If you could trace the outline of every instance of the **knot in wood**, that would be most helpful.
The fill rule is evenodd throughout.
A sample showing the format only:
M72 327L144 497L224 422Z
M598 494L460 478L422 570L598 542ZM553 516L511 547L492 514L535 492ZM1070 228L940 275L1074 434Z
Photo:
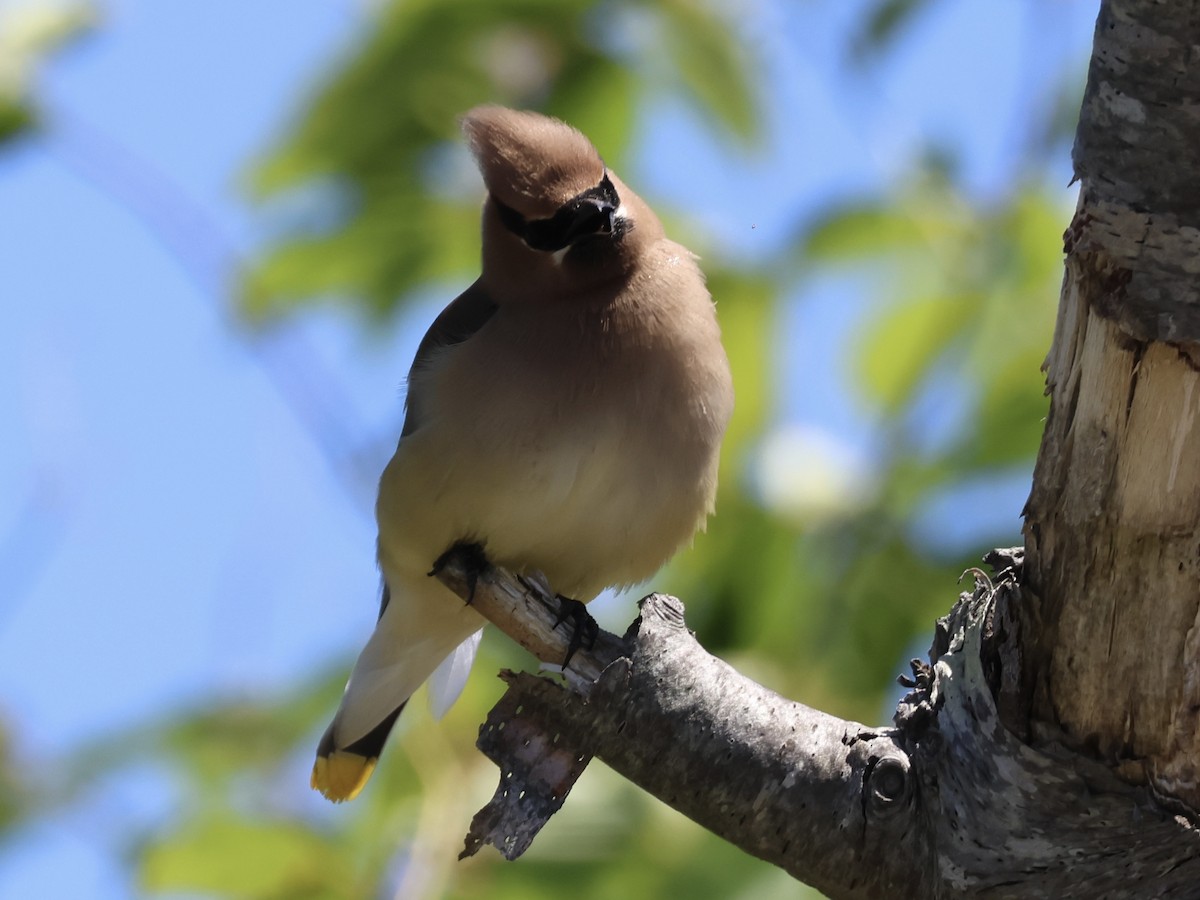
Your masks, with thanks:
M868 808L868 812L878 817L891 816L906 809L913 792L913 780L910 776L910 764L907 756L897 753L872 760L868 768L864 786Z
M681 629L685 628L685 606L679 599L669 595L655 593L647 596L639 604L640 614L643 619L657 619L667 624Z

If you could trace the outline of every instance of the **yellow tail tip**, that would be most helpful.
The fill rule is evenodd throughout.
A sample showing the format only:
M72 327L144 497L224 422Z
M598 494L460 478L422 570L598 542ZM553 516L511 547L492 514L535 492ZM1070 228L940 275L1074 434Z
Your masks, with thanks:
M377 762L377 758L368 758L354 753L342 751L334 751L328 756L318 756L315 761L310 780L311 787L333 802L338 803L354 799L361 791L370 777Z

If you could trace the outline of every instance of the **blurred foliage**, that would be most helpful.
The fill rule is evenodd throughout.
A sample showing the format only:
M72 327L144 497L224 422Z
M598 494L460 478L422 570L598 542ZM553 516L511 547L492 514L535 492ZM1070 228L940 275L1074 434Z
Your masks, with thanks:
M96 21L95 10L87 3L53 4L25 2L0 6L0 145L17 138L36 126L38 115L34 94L35 75L45 61L91 31Z
M921 14L935 4L929 0L873 0L863 11L859 28L850 41L849 50L852 58L856 63L861 64L875 60L897 42L907 27Z
M929 541L913 525L933 500L957 489L1030 469L1045 411L1039 367L1048 342L1061 266L1060 234L1067 215L1032 178L989 204L966 195L951 171L927 166L884 196L847 199L811 222L774 259L752 265L713 251L708 273L738 387L738 408L726 443L717 519L659 581L689 602L689 622L708 647L784 694L836 713L875 723L887 716L892 679L954 597L954 577L988 547ZM258 898L363 897L609 898L615 896L793 898L804 894L787 876L725 845L596 763L524 859L511 866L490 853L456 863L470 816L491 796L498 775L470 741L501 688L486 672L529 664L518 650L490 636L465 695L441 724L421 712L405 716L367 792L346 807L331 807L303 787L317 737L335 705L349 661L283 698L215 703L78 750L44 785L21 780L22 760L0 731L0 828L11 832L39 811L76 801L122 777L165 777L173 787L171 809L150 828L134 814L109 825L122 838L139 885L147 893ZM479 190L457 138L455 115L483 100L539 109L567 118L589 135L618 171L628 160L641 110L667 96L690 103L717 136L750 147L763 129L761 74L722 7L694 0L602 0L573 4L540 0L394 0L379 6L370 29L304 101L291 129L249 175L249 191L267 209L291 209L270 246L243 276L240 298L245 317L264 329L316 302L337 302L384 320L431 280L466 276L477 267ZM775 412L770 341L785 302L794 302L816 278L846 277L873 298L846 365L880 435L871 473L832 509L786 508L754 492L750 472ZM927 0L883 0L867 4L849 56L861 58L886 51L915 17L937 6ZM0 92L0 138L32 115L23 94L9 111ZM926 421L947 395L955 399L952 425L932 439ZM1059 133L1069 85L1047 103L1045 135Z
M261 199L296 190L323 190L320 223L296 221L287 225L287 238L265 254L244 280L243 309L257 321L296 311L298 300L337 296L382 315L394 309L400 296L435 278L459 274L477 264L479 203L476 188L447 193L453 163L468 167L458 136L456 115L483 101L534 108L569 119L603 149L611 165L619 170L631 140L635 109L665 62L642 75L623 49L634 43L633 32L665 34L671 67L661 81L676 85L717 117L717 126L748 138L756 130L758 101L743 54L715 9L691 0L651 2L554 3L543 0L455 0L413 0L385 5L365 42L311 100L289 138L252 172L251 186ZM328 222L330 207L341 212Z

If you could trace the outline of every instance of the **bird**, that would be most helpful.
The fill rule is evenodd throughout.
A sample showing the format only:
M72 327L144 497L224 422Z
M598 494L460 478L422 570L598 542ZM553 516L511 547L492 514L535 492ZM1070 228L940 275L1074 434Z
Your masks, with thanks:
M465 684L485 620L429 573L433 564L455 546L477 545L491 563L518 573L540 573L562 598L588 602L604 589L643 583L703 528L714 509L720 445L733 410L733 386L713 302L694 254L668 239L655 212L610 169L585 135L556 117L486 104L463 114L460 124L487 191L482 210L480 277L438 315L419 345L408 376L404 419L395 453L381 475L376 510L383 601L374 630L355 664L338 710L318 746L310 785L335 803L356 797L373 771L389 734L413 693L427 680L436 717L453 703Z

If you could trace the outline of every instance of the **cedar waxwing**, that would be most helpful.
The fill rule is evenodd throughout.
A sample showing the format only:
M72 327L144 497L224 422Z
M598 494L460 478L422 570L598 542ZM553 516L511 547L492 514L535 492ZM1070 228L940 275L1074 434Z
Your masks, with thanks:
M482 211L482 276L439 315L419 346L408 379L406 415L396 452L382 475L377 505L378 555L384 581L381 612L373 634L356 662L339 709L319 744L311 785L334 802L352 798L362 789L401 710L420 685L430 679L435 714L443 713L462 691L485 620L428 573L442 554L457 543L480 543L491 562L517 572L540 571L558 594L587 602L605 588L645 581L703 526L714 505L719 448L733 405L731 378L710 296L691 252L667 239L653 211L610 170L583 134L554 118L485 105L467 113L461 124L489 192Z

